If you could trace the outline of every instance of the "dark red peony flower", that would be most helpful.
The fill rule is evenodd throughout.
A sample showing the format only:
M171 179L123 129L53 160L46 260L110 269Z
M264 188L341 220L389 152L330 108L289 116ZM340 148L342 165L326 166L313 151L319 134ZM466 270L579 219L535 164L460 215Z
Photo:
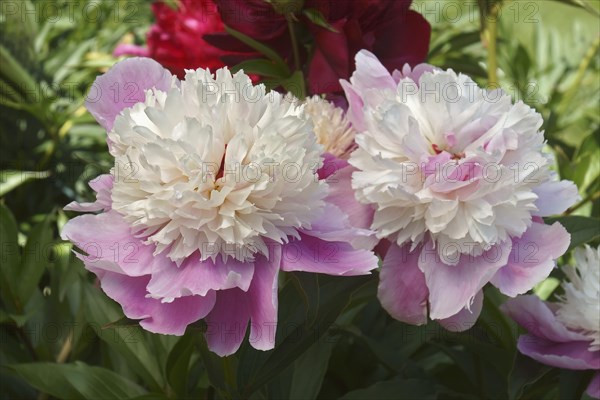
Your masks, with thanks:
M231 52L220 49L206 42L203 37L206 34L224 32L224 26L213 0L179 0L179 9L174 9L162 2L156 2L151 5L157 22L150 29L147 36L147 48L128 45L118 46L114 53L116 57L125 54L151 57L178 76L183 77L184 69L207 68L214 70L224 66L223 57L231 54Z
M313 24L311 28L315 41L314 54L308 69L310 90L313 93L328 93L341 91L339 79L347 79L355 68L354 56L360 49L366 49L374 53L388 70L401 69L404 64L416 65L424 61L428 52L431 27L423 16L409 9L412 0L306 0L305 7L319 10L325 18L338 32L332 32Z

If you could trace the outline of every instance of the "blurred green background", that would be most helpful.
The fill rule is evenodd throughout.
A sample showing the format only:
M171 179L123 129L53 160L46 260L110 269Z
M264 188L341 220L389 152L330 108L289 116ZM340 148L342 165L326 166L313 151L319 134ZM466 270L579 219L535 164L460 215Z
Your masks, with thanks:
M414 328L390 319L375 300L375 280L340 283L334 278L312 278L299 274L294 282L302 282L303 294L289 282L280 294L295 299L299 309L279 311L305 330L295 341L280 333L278 351L264 354L243 346L239 354L222 360L207 352L197 326L181 338L148 334L123 316L119 307L100 292L91 276L71 254L71 245L60 240L58 233L69 216L61 208L72 200L85 201L93 198L86 182L111 168L104 131L82 107L85 95L95 77L117 61L110 55L118 42L142 42L153 17L148 0L3 0L0 4L0 200L1 219L0 398L138 398L142 399L242 397L260 398L444 398L467 399L490 398L581 398L589 374L550 369L515 354L517 328L496 309L504 298L495 290L486 291L485 309L476 327L463 334L451 334L434 323ZM412 8L422 13L433 26L429 63L472 75L481 85L496 84L542 113L549 148L554 152L561 177L576 182L583 200L560 218L573 235L573 245L598 242L600 217L600 1L453 1L416 0ZM561 272L557 271L535 290L543 297L552 296ZM313 304L309 295L324 296L329 286L341 288L329 303ZM498 19L482 16L482 9L491 14L500 10Z

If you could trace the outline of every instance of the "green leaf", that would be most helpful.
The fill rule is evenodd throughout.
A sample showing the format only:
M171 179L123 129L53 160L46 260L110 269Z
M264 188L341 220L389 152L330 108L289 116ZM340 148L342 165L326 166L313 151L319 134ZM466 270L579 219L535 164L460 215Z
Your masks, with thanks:
M540 379L551 370L551 367L541 364L517 351L513 361L513 366L509 376L508 388L510 400L517 400L521 397L526 387L533 384Z
M330 24L328 22L319 10L311 8L303 9L303 14L313 23L330 31L335 33L339 32Z
M581 8L595 15L600 17L600 13L597 9L592 6L591 2L589 2L585 0L555 0L555 1L572 6L576 7Z
M116 350L120 355L124 357L131 369L153 389L160 390L164 385L165 381L154 350L150 348L147 336L139 326L126 326L115 324L107 325L122 318L123 315L118 306L96 288L86 285L85 300L86 315L90 324L94 327L100 339Z
M241 63L232 68L233 73L243 70L247 74L256 74L267 77L284 78L290 75L290 72L286 65L284 69L281 64L277 64L272 61L263 59L256 59L252 60L248 60Z
M39 89L35 80L27 71L10 53L4 46L0 45L0 64L2 67L0 70L0 75L15 86L20 92L26 95L33 93L34 95L38 93Z
M0 173L0 196L2 196L23 184L31 180L36 179L44 179L50 176L50 171L26 171L6 170L2 170Z
M38 363L13 364L8 367L32 386L41 391L61 399L126 399L142 395L146 392L136 384L107 369L89 366L83 363L77 362L73 364Z
M279 55L276 51L244 34L226 26L225 29L228 33L245 44L249 46L267 57L283 68L287 68L287 65L283 59Z
M339 277L319 276L311 274L295 273L292 278L292 282L296 281L300 285L287 284L281 294L280 299L279 321L275 348L272 352L257 354L256 350L245 348L240 353L240 387L243 395L248 396L276 377L299 358L309 348L324 335L353 298L353 294L357 292L366 284L375 282L371 276L347 277Z
M17 312L20 307L18 300L14 292L17 287L20 264L20 249L18 245L18 231L16 222L11 212L4 204L0 204L0 235L1 241L0 246L2 246L0 253L0 295L4 303L10 307L10 312Z
M194 335L197 335L197 332L191 332L179 339L169 354L166 364L166 370L168 382L177 395L182 398L186 396L188 376L189 374L188 369L195 343Z
M300 357L294 363L292 380L289 399L316 399L322 385L333 347L333 343L321 340L315 343Z
M545 221L550 224L558 221L571 235L571 243L568 249L571 249L594 240L600 237L600 220L596 218L577 216L560 216L562 217L545 218Z
M437 397L435 386L430 381L417 379L394 379L394 380L379 382L367 388L353 391L345 394L340 400L354 400L377 399L410 400L418 399L421 400L436 399Z
M51 252L51 243L53 240L53 232L51 223L54 219L54 213L49 213L44 220L33 228L27 240L27 242L23 250L22 260L19 275L19 282L17 288L18 297L25 302L31 295L38 285L39 281L45 270L48 263Z

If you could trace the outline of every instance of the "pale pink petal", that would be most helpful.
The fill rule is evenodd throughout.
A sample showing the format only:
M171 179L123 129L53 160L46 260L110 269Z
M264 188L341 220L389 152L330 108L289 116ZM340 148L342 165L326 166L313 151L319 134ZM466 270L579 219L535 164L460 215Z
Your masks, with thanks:
M141 319L140 324L143 328L151 332L163 334L183 335L188 325L205 317L215 305L215 292L210 292L205 296L188 296L169 303L164 303L157 299L147 297L146 286L149 280L149 276L131 277L115 273L102 271L99 275L102 288L109 297L121 304L125 315L129 318L136 319Z
M425 281L425 276L418 266L419 250L410 252L410 246L399 247L394 243L390 247L385 256L380 273L380 277L377 296L383 308L394 318L403 322L415 325L422 325L427 323L427 300L429 293Z
M110 211L99 215L90 214L79 216L67 222L61 231L61 238L72 242L86 254L77 254L88 269L95 270L101 269L131 276L138 276L150 274L154 263L163 261L158 257L153 256L154 247L144 244L139 238L133 237L129 226L123 219L121 215L114 211Z
M364 275L369 274L371 270L377 268L378 263L378 259L371 251L361 250L355 250L350 244L342 242L331 242L301 233L301 239L284 245L282 251L282 270L287 271L301 271L343 276L360 275Z
M422 63L417 65L413 68L408 64L404 64L402 70L393 70L392 76L395 82L398 83L403 79L408 78L414 82L418 84L420 78L423 73L427 72L431 72L437 69L433 65Z
M89 182L89 186L96 192L96 202L84 203L72 202L65 206L64 209L70 211L86 212L107 211L111 209L112 204L111 195L114 179L114 177L110 174L103 174L94 179Z
M600 399L600 372L599 372L594 375L594 376L588 386L586 393L590 396L594 398Z
M214 262L210 259L201 262L199 253L195 253L190 256L178 267L174 262L157 264L152 273L152 278L148 286L148 291L155 297L176 298L191 295L204 295L211 290L223 290L237 287L247 292L254 273L254 264L250 262L243 262L230 258L224 263L219 255Z
M600 351L589 351L589 343L580 341L559 343L550 341L530 334L519 336L517 347L521 353L530 357L541 363L559 368L577 370L600 369Z
M473 303L468 307L463 308L460 312L448 318L437 321L446 329L453 332L459 332L467 330L474 326L481 312L483 305L483 292L479 291L473 300Z
M172 75L157 62L148 58L130 58L117 63L106 73L97 77L86 98L85 105L88 110L103 127L108 130L112 129L115 118L123 109L131 107L137 103L145 101L145 91L153 87L166 92L171 87Z
M429 289L430 315L432 319L444 319L453 316L469 305L474 297L502 266L506 265L510 251L510 244L506 242L495 246L478 257L467 255L461 255L457 265L447 265L441 259L437 251L429 240L424 247L419 258L419 267L424 272L426 281Z
M249 343L255 348L261 350L269 350L275 347L275 333L277 325L278 297L278 276L281 260L281 246L273 246L268 259L263 256L257 258L255 262L255 273L250 287L247 294L251 318Z
M329 192L326 200L340 208L348 217L352 226L363 229L369 229L373 220L374 208L370 205L359 203L356 199L351 185L352 173L358 170L350 165L336 172L328 179L329 185Z
M114 57L126 56L149 57L150 55L148 48L140 46L129 44L119 44L112 53Z
M353 128L360 132L366 130L366 124L364 120L364 114L363 112L364 102L361 95L355 87L345 80L341 80L340 83L345 93L346 98L348 102L347 116L349 121L352 123Z
M492 284L496 286L503 293L512 297L525 293L548 276L555 266L555 260L566 252L570 243L570 236L563 226L556 222L552 226L534 222L520 238L512 238L513 245L507 265L501 268L491 280Z
M535 204L539 210L531 214L541 216L547 216L561 214L574 204L580 199L577 188L572 181L565 180L557 181L549 180L532 189L538 196Z
M363 229L352 225L348 215L344 212L332 202L328 202L325 206L325 213L312 222L310 230L302 231L307 235L313 236L329 242L347 242L357 249L365 249L369 250L373 248L378 240L375 235L374 231L367 228Z
M216 298L216 302L212 310L205 319L207 326L207 330L205 336L207 343L209 349L220 356L227 356L236 352L239 348L245 336L250 315L250 307L246 293L237 288L217 292Z
M543 338L553 342L591 341L588 337L584 335L570 330L557 320L555 315L550 307L536 296L532 295L524 295L509 300L501 306L501 310L511 317L515 321L531 334L537 337Z

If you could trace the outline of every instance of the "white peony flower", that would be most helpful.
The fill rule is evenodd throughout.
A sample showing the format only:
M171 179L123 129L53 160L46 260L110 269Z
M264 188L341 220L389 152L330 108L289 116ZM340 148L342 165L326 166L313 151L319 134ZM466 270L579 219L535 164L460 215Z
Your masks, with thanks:
M263 85L253 86L248 76L240 72L232 76L228 70L222 69L214 77L206 70L188 71L184 81L174 81L168 92L155 89L147 91L145 101L125 110L116 118L113 129L108 133L112 153L116 160L115 179L112 193L113 209L122 214L137 234L156 247L155 254L166 252L171 260L179 262L199 250L202 259L219 255L226 259L229 255L241 261L254 259L255 253L268 254L265 238L283 244L290 237L298 238L298 230L309 228L311 223L323 210L327 187L315 174L322 163L322 148L315 139L310 121L304 115L303 107L275 92L266 93Z
M574 251L575 267L566 266L563 270L570 281L562 284L565 292L561 299L560 308L556 311L557 319L569 328L583 333L593 340L590 345L590 351L600 350L600 248L594 249L586 244L585 248L579 248Z

